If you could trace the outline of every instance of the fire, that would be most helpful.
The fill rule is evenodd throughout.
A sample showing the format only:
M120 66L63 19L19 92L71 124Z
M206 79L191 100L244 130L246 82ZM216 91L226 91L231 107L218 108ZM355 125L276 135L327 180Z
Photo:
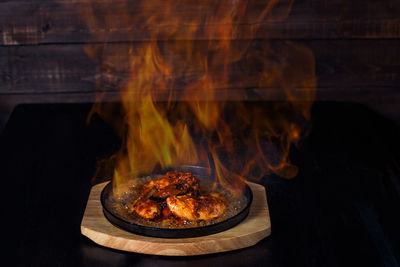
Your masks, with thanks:
M259 1L142 1L135 1L135 8L131 9L128 2L114 3L105 1L92 6L90 2L79 13L93 33L102 25L109 29L136 25L133 36L142 35L146 41L129 44L114 50L106 46L93 46L86 49L90 57L100 64L103 74L115 70L128 73L127 78L119 84L123 109L123 119L113 124L123 139L123 148L118 152L114 176L115 189L126 179L132 179L141 173L150 173L157 167L165 168L186 165L204 165L214 169L219 183L237 193L246 179L256 179L272 172L286 178L295 177L298 169L289 162L289 151L291 144L298 142L302 135L301 121L310 119L311 104L314 98L316 85L313 51L302 45L291 42L257 42L252 39L262 21L279 21L285 19L290 12L293 1L264 0L262 7ZM261 109L256 105L230 100L247 99L249 92L257 94L260 99L268 98L277 92L271 88L280 88L279 97L284 97L285 103L274 105L275 110ZM107 111L100 98L93 110L109 120L114 119ZM252 81L257 90L235 90L234 85L240 86L241 80ZM252 25L247 33L243 33L241 25L244 21ZM161 27L168 28L168 32L157 30ZM191 16L186 15L185 8L190 9Z

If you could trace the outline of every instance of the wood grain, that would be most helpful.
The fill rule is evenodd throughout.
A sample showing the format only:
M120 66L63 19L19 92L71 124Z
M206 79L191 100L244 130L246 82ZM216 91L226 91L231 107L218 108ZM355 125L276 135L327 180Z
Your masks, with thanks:
M100 195L101 191L108 182L105 182L92 187L81 225L81 233L100 245L115 249L146 254L173 256L184 256L210 254L215 253L234 250L251 246L270 235L271 231L271 226L268 205L264 186L252 183L248 183L253 193L253 200L248 217L238 225L225 231L211 235L193 238L173 239L149 237L132 234L114 226L104 217L100 200Z
M118 94L118 87L122 87L128 78L133 79L128 71L130 62L122 60L118 61L118 68L112 67L114 62L98 55L103 61L97 65L84 53L84 44L66 44L64 45L52 45L0 47L0 94L38 94L53 93L60 94L65 93L72 94L93 93L97 84L97 90L112 94ZM345 100L348 94L352 98L356 88L365 88L384 97L387 93L396 93L400 82L400 49L400 40L303 40L296 43L310 48L315 58L319 95L323 100ZM223 90L227 88L233 93L228 96L234 98L242 90L254 91L252 95L256 98L262 99L256 89L260 86L256 78L260 69L248 67L245 76L240 68L232 68L232 78L226 84L219 84L216 80L214 91ZM175 78L174 89L178 91L183 89L191 83L200 79L204 74L201 69L188 65L185 73L177 69L171 75ZM135 44L96 44L100 51L113 51L114 55L125 58L130 47ZM285 41L273 40L275 41L254 41L256 47L269 46L271 50L279 52L285 45ZM282 90L278 88L268 88L269 94L264 96L263 100L282 100ZM177 65L184 64L181 54L165 53L165 59ZM270 63L278 68L285 60L268 59ZM357 95L360 100L371 95L359 89ZM206 46L208 42L199 42L198 46ZM339 94L335 94L337 89L342 90ZM387 88L383 92L377 88Z
M95 98L95 91L100 90L104 95L104 101L119 101L121 96L118 89L130 75L126 70L127 63L121 63L120 68L116 69L111 68L105 63L97 65L89 59L85 53L83 44L75 44L31 46L0 46L0 110L11 110L13 106L22 103L54 103L93 102ZM398 111L400 74L400 40L299 40L295 42L308 47L314 52L318 84L316 100L325 101L349 101L366 104L393 120L400 121L400 115ZM250 75L242 75L237 68L232 76L242 78L229 80L225 88L215 88L215 95L218 100L247 100L279 101L287 99L280 88L260 88L256 80L252 77L258 70L246 69ZM175 100L184 100L184 94L179 93L189 82L200 78L202 73L189 65L187 75L172 74L176 79L174 86L176 93ZM112 51L123 51L135 44L127 43L96 44ZM285 41L279 40L257 40L259 47L264 44L279 48ZM157 94L157 100L164 101L169 99L169 95L164 98ZM179 64L181 56L177 56L173 59ZM280 64L280 60L275 60L270 64ZM230 92L228 96L224 93L227 87ZM173 56L166 54L167 58Z
M183 23L173 20L169 17L162 16L155 27L143 27L141 21L132 21L132 18L141 17L147 18L167 9L166 2L174 5L174 1L165 1L155 0L149 1L127 0L120 0L112 1L112 5L103 0L52 1L46 0L32 1L15 0L0 2L0 44L7 45L50 43L103 42L121 42L150 40L155 34L170 39L187 39L189 34L193 40L217 39L219 36L211 34L222 25L217 23L204 25L204 31L200 31L193 35L190 20L201 12L206 16L213 16L214 1L177 1L173 8ZM249 1L248 13L237 23L238 32L231 39L243 39L255 37L259 39L282 38L286 39L301 38L396 38L400 37L400 21L398 15L400 11L400 1L390 0L383 2L370 0L366 1L316 0L295 1L289 9L291 1L281 0L263 20L257 21L254 14L265 6L266 1L260 0ZM85 12L88 19L93 22L90 30L79 12ZM232 0L221 6L222 11L232 9ZM290 12L285 20L280 19L288 12L288 7ZM257 32L253 32L253 28L258 28ZM96 16L91 17L92 10ZM172 28L176 33L171 35Z

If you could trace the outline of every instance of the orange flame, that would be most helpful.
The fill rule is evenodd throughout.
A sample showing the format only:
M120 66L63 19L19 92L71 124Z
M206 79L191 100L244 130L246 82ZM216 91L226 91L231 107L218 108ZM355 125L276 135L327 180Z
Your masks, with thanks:
M102 70L129 71L128 79L121 85L121 98L125 115L121 123L116 123L123 140L123 147L117 156L118 160L113 179L118 184L126 177L131 179L140 173L151 173L156 166L167 167L196 164L212 166L215 170L220 184L236 192L244 180L264 176L272 171L287 179L297 175L297 168L289 162L289 147L300 139L302 132L301 126L286 113L289 106L305 119L309 119L311 104L314 99L316 86L314 56L309 48L292 42L280 42L278 47L266 41L256 42L251 38L263 21L280 21L287 18L294 0L247 1L243 0L229 1L135 1L135 9L130 8L129 2L113 2L89 3L79 12L91 31L107 39L107 32L98 32L99 28L123 28L130 24L133 36L141 35L147 41L121 45L116 50L106 46L93 46L86 49L89 56L100 64ZM255 92L262 100L274 92L271 88L279 88L288 102L278 106L272 116L263 109L240 102L231 103L233 84L240 86L241 79L254 81ZM92 111L107 117L100 98ZM237 144L242 144L241 156L247 162L240 162L237 158ZM245 22L252 25L245 34L242 27ZM248 92L244 88L238 98L246 98ZM274 160L271 154L278 155L278 160ZM270 148L265 150L265 141ZM244 35L246 39L237 40ZM186 101L174 101L180 98ZM194 135L198 137L195 143Z

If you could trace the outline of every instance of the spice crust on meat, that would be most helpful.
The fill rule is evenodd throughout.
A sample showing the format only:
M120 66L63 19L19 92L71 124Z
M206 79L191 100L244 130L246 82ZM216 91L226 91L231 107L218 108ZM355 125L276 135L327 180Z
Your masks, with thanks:
M174 216L175 221L193 221L208 220L216 218L222 215L226 208L224 201L222 196L210 195L200 195L199 190L199 181L192 173L188 172L171 171L161 178L155 179L143 185L142 190L138 198L134 200L130 207L130 211L136 213L137 215L146 219L167 219Z

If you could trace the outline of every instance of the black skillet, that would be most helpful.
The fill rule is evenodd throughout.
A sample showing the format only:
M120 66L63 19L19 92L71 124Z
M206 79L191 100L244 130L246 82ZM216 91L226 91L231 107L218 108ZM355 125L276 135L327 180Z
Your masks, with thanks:
M164 238L184 238L195 237L213 234L226 230L236 225L247 217L253 197L252 192L247 184L245 188L244 193L247 202L245 208L237 214L221 222L210 225L198 227L190 228L175 229L157 228L135 224L127 221L111 210L107 208L106 201L112 192L112 184L108 183L104 188L101 194L101 203L103 207L103 211L106 218L113 224L118 227L130 232L141 235ZM209 170L208 168L197 166L184 166L178 169L182 171L190 172L200 180L210 179Z

